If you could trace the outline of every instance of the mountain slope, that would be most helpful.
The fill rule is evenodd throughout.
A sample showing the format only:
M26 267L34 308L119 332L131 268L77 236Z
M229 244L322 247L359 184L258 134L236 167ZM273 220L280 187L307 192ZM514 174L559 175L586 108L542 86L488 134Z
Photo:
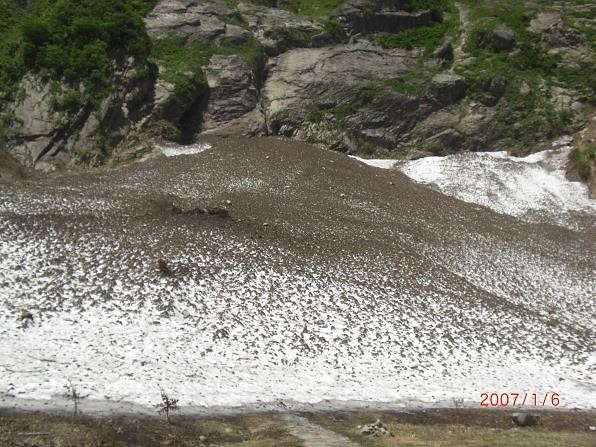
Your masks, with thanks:
M564 407L592 408L594 400L593 368L595 240L593 226L580 232L549 225L532 225L446 196L410 181L402 173L370 167L342 155L294 142L270 139L236 140L211 140L212 147L198 154L155 159L114 170L50 177L40 182L1 185L0 231L2 236L0 263L0 388L6 389L5 401L21 405L15 398L53 398L69 377L98 404L126 408L127 402L148 405L158 400L157 383L168 388L184 406L275 406L278 399L299 409L329 398L335 408L373 400L391 405L444 404L461 397L477 407L480 392L560 392ZM32 313L33 322L18 321L22 308ZM230 215L199 210L224 206Z

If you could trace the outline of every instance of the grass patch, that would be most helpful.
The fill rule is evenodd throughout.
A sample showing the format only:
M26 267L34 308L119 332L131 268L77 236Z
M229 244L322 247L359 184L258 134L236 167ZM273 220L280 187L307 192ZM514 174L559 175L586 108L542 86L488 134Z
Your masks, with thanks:
M583 180L587 180L590 178L593 167L596 166L596 145L592 145L584 149L574 148L570 153L569 157L572 167L576 170L578 174Z
M339 418L333 418L326 414L313 415L314 420L324 426L348 437L365 447L395 447L399 446L418 447L428 446L439 447L564 447L570 446L585 447L593 445L593 433L575 427L587 427L590 416L557 413L543 414L544 424L536 427L514 428L509 418L509 412L497 411L490 413L474 410L439 410L418 414L402 415L398 413L355 412L341 414ZM395 436L377 437L368 437L359 434L358 425L374 422L378 418L382 419ZM562 428L556 425L557 420L563 421Z
M293 0L286 2L280 6L298 14L312 18L321 18L328 17L330 13L343 3L345 0Z
M457 10L454 1L450 0L446 1L422 0L410 2L410 10L414 11L419 10L432 10L434 14L439 20L432 25L412 28L395 34L387 34L376 37L375 42L384 48L402 48L406 49L421 48L424 50L424 56L428 56L432 51L443 43L448 38L456 39L459 34L459 20Z
M122 417L107 419L77 417L56 416L41 414L10 414L2 413L1 417L0 444L4 447L15 447L25 445L35 445L40 447L67 446L89 447L103 445L141 447L156 447L166 445L173 445L183 447L195 447L199 445L215 445L224 447L275 447L279 446L298 447L302 444L298 439L288 433L284 424L272 415L225 417L186 418L173 416L171 425L159 419ZM37 433L46 433L42 436L24 436L17 433Z
M398 77L385 80L384 85L391 90L395 92L410 96L420 96L425 92L432 78L441 71L441 67L434 69L429 69L425 68L420 64L417 68Z
M473 57L464 65L455 67L456 72L466 78L469 84L468 95L473 98L479 99L486 94L486 87L495 76L507 79L508 87L504 97L498 103L496 116L486 130L494 141L498 141L523 151L530 151L533 143L571 130L570 126L573 118L573 111L556 109L551 98L553 86L570 88L580 93L581 97L588 102L593 101L596 81L592 63L588 61L578 61L576 68L563 65L561 56L547 53L541 44L539 36L527 29L532 15L522 0L463 0L469 9L469 17L473 25L465 50ZM495 52L481 44L482 37L500 25L506 25L514 31L518 50L512 52ZM523 82L530 86L530 94L522 95L519 91Z
M193 99L198 88L206 87L207 82L202 69L208 65L211 57L216 54L237 54L241 56L249 68L256 74L263 56L263 51L258 41L253 39L240 45L231 45L218 47L205 40L197 40L187 41L175 34L163 39L157 40L153 43L152 59L160 65L160 78L174 85L181 103L187 103Z

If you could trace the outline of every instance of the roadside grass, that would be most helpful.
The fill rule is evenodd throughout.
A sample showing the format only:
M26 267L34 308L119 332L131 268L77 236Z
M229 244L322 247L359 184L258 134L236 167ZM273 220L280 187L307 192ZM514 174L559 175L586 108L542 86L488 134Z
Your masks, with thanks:
M173 417L171 425L162 419L117 417L108 419L48 415L41 413L0 413L0 444L4 447L14 447L26 445L35 445L39 447L61 446L66 447L88 447L100 445L142 447L154 447L168 445L183 447L195 447L201 445L216 445L224 447L299 447L302 442L288 433L283 422L279 421L275 416L267 414L218 418L214 417L202 418Z
M594 416L574 415L570 412L560 416L570 422L564 427L550 426L547 422L558 417L556 412L550 413L545 424L541 426L521 428L513 427L508 418L508 413L499 411L451 410L450 416L442 420L430 418L426 421L419 418L424 416L419 413L413 414L409 421L398 413L376 412L360 412L336 414L321 414L309 415L315 421L325 427L344 435L366 447L506 447L586 447L594 445L594 434L587 431L588 425ZM394 436L376 437L362 436L357 426L373 422L380 418L389 428Z

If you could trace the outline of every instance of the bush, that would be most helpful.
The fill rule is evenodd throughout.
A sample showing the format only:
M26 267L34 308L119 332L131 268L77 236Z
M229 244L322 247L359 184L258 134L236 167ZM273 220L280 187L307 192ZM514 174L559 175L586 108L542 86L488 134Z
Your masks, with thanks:
M596 146L592 145L584 149L575 148L571 151L570 155L570 159L571 165L575 168L582 179L586 180L590 177L591 173L592 167L596 165Z
M75 0L37 1L31 0L27 7L11 8L4 0L0 6L7 8L9 17L2 20L11 27L0 32L0 91L3 97L13 93L15 85L27 70L75 85L82 84L90 95L97 96L104 94L114 65L113 61L120 63L132 55L139 66L145 65L151 49L151 42L146 33L142 17L154 6L155 0Z

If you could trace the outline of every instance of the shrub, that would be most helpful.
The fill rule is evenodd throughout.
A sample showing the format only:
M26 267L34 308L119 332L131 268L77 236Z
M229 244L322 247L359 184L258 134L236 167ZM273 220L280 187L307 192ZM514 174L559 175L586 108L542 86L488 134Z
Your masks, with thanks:
M596 145L592 145L584 149L574 148L570 153L570 160L571 164L577 171L580 177L584 180L586 180L590 177L592 168L596 163Z

